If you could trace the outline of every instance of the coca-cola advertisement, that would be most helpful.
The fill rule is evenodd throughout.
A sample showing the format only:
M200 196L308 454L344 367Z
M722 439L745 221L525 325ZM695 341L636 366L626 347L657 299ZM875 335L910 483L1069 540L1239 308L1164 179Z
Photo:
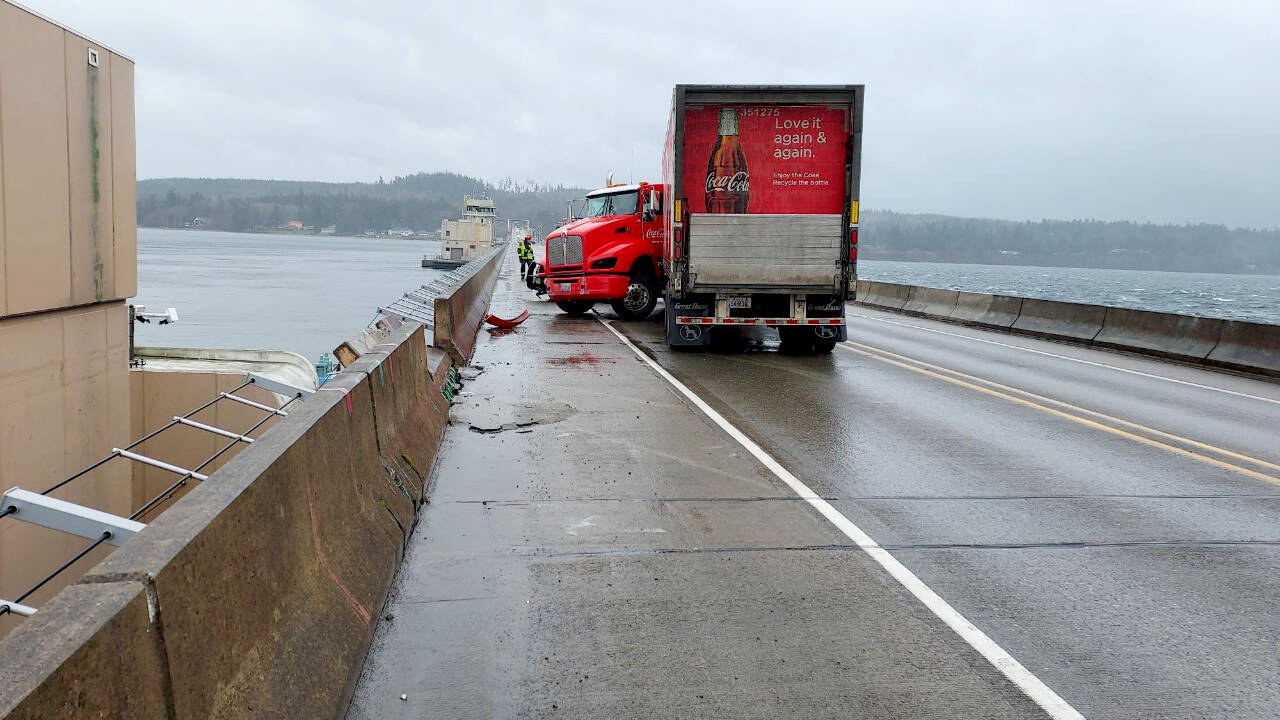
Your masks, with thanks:
M846 147L849 131L846 109L817 106L742 105L689 108L685 115L683 195L687 198L691 212L753 214L785 213L792 214L833 214L843 212Z

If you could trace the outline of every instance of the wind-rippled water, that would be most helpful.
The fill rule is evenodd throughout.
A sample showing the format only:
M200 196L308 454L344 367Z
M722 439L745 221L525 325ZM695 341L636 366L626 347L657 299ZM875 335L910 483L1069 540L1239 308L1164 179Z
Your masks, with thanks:
M1280 276L1172 272L884 261L858 261L858 274L860 279L996 294L1001 294L1275 324L1280 324Z
M378 307L429 281L440 272L419 267L422 256L438 252L438 243L409 240L211 232L139 228L139 293L134 302L147 305L150 312L176 306L181 319L176 325L137 325L138 345L291 350L314 360L366 326ZM1099 304L1280 324L1280 277L906 262L861 261L857 269L864 279Z
M422 255L438 253L438 243L414 240L236 233L140 228L138 232L139 289L135 303L147 305L148 313L175 306L180 322L170 325L138 324L135 343L144 346L280 349L296 352L313 361L368 325L379 307L436 277L441 271L420 268Z

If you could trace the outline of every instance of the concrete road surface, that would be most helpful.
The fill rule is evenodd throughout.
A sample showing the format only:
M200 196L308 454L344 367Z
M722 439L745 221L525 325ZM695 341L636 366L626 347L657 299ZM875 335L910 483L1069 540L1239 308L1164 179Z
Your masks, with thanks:
M570 319L503 278L497 312L529 304L535 315L514 333L485 335L475 361L484 371L464 389L437 466L431 504L423 513L385 619L381 622L348 718L561 717L762 717L953 718L1220 718L1276 718L1280 702L1280 615L1280 386L1246 378L852 307L850 342L828 357L786 357L767 339L732 339L709 353L671 353L656 321L614 325L673 377L663 378L597 318ZM879 544L869 552L859 547L841 520ZM699 401L743 436L736 438L697 405ZM803 500L785 475L816 495ZM886 568L900 561L908 580Z

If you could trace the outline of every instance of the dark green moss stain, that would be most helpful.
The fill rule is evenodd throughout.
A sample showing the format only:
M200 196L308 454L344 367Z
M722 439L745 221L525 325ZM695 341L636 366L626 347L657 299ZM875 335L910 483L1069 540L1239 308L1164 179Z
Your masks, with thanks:
M104 265L101 260L100 239L98 234L99 206L101 195L99 178L100 164L99 130L97 97L98 93L98 67L87 66L87 81L89 108L88 119L89 126L90 176L91 199L93 204L91 228L94 250L94 258L93 273L95 302L101 302L103 298Z

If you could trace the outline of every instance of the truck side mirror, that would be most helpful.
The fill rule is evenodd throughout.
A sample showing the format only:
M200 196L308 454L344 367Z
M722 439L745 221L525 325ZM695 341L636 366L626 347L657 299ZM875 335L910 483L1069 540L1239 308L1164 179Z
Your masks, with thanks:
M657 215L661 214L661 196L657 191L652 191L644 197L643 220L647 222L653 220Z

